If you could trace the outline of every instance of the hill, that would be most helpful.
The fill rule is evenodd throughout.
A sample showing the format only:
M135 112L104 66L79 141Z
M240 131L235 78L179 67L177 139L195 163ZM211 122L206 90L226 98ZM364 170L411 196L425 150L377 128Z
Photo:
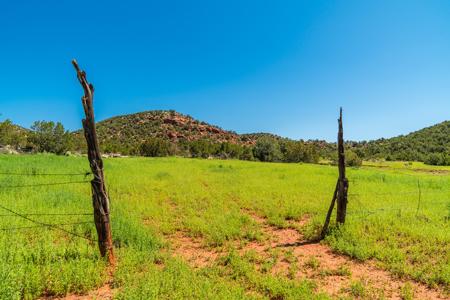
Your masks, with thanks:
M365 158L384 158L388 160L395 160L422 161L433 164L444 164L444 161L450 153L450 121L446 121L408 134L388 139L383 138L374 141L354 143L350 145L359 155Z
M153 150L164 155L200 156L204 157L213 156L220 156L238 158L245 157L251 160L252 152L258 140L262 139L281 146L280 150L284 156L288 150L285 146L293 143L290 139L268 133L258 133L240 134L197 120L190 116L173 111L155 110L113 117L97 123L98 138L103 151L107 153L140 154L142 145L150 140L158 142L149 146ZM347 142L347 147L363 159L375 159L421 161L435 165L450 165L450 121L446 121L408 134L388 139L383 138L367 142ZM10 120L0 122L0 145L10 145L18 149L22 149L27 146L27 138L31 130L15 125ZM336 144L317 140L301 142L324 158L333 160L336 154ZM70 149L82 151L86 148L82 131L78 130L72 133L73 140Z
M206 141L217 144L224 143L246 147L254 147L257 140L263 137L281 144L292 140L268 133L262 133L238 134L195 119L190 116L173 111L148 111L145 112L111 118L98 123L98 129L99 139L103 149L107 152L131 153L141 144L150 138L158 138L177 145L182 145L196 141ZM367 142L359 142L347 141L347 147L363 159L375 159L421 161L431 164L450 164L450 121L447 121L404 135L387 139L383 138ZM323 141L315 140L305 142L306 144L313 145L322 158L333 159L336 154L336 144Z
M98 138L105 152L120 152L131 153L137 149L143 143L152 138L157 138L176 145L189 143L197 141L205 141L218 144L225 143L242 146L249 146L255 143L255 138L243 138L238 134L232 131L228 131L216 126L195 119L190 116L173 111L155 110L126 115L118 116L98 122L97 127ZM82 138L81 131L76 131L75 135Z

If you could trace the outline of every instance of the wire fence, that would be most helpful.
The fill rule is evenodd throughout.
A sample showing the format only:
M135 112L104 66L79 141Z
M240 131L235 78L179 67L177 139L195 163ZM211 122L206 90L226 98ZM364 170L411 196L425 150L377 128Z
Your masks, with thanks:
M13 176L82 176L86 177L92 174L92 172L87 171L83 173L40 173L34 170L31 170L33 171L27 173L9 172L0 172L0 175Z
M25 172L12 172L0 171L0 178L7 177L0 181L0 191L4 196L0 202L0 210L4 211L0 215L0 231L6 233L27 230L40 230L45 229L62 232L71 236L83 239L93 243L98 241L92 238L90 232L94 224L93 220L89 220L84 217L92 217L94 213L85 211L86 206L78 203L69 198L76 198L67 186L79 185L91 183L88 177L93 174L87 171L83 172L76 172L60 173L54 172L50 173L38 172L35 168ZM50 196L48 200L38 199L46 194L44 193L34 193L34 188L49 188L53 187L62 187L54 198ZM32 194L31 199L13 191L17 189L29 191L28 195ZM85 226L84 229L88 228L88 234L76 230L78 226ZM64 178L70 176L70 180L54 180L50 178ZM62 195L67 197L59 197L66 201L59 201L58 196ZM71 180L77 177L82 177L82 180ZM74 208L81 205L80 209ZM86 199L90 199L90 197L82 197ZM39 178L44 178L44 180L39 180ZM74 216L78 219L73 220ZM56 192L53 190L52 195Z
M82 233L75 227L80 226L94 225L93 219L88 221L87 217L92 218L93 212L86 212L87 202L82 205L73 205L75 201L58 204L56 200L43 200L39 198L43 195L37 193L34 197L44 205L39 203L39 207L33 207L33 199L25 198L22 202L14 190L18 189L31 191L32 194L34 188L43 188L60 187L64 189L59 192L67 193L67 186L81 185L90 183L89 176L93 174L89 171L61 173L56 172L48 173L39 172L35 168L25 172L10 172L0 171L0 179L4 176L9 180L0 181L0 193L9 193L9 206L3 198L0 202L0 210L4 211L0 215L0 232L15 232L23 230L38 230L45 229L57 231L93 242L97 241L90 236ZM420 182L406 186L402 184L402 190L393 190L391 185L377 185L377 192L366 188L367 182L356 180L350 180L349 205L347 214L352 218L358 219L378 215L395 214L397 218L407 214L415 216L424 215L430 211L424 208L431 205L436 206L445 205L448 211L440 209L444 218L450 221L450 191L442 190L435 190L423 187ZM18 183L10 178L27 178L25 183ZM68 177L76 180L59 180ZM41 178L47 181L35 182ZM90 201L91 197L82 197ZM392 201L385 201L392 197ZM53 178L59 178L53 182ZM79 176L84 179L79 180ZM382 201L377 201L382 197ZM11 221L17 219L21 221ZM31 182L27 179L32 178Z
M432 215L438 215L446 221L450 221L450 190L424 188L423 183L419 180L415 183L407 186L403 185L399 186L397 190L391 185L377 183L377 192L366 188L365 183L360 184L360 182L355 180L350 180L351 186L348 194L349 208L346 214L353 218L365 218L374 215L379 215L394 214L398 218L406 216L425 217ZM356 189L356 192L351 192L352 189ZM393 191L385 191L387 189ZM359 190L364 187L364 190Z

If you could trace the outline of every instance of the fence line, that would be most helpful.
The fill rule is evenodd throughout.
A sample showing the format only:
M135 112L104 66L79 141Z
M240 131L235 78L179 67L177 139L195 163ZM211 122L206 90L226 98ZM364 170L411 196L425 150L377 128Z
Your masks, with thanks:
M0 186L0 189L8 189L21 188L34 187L49 186L62 185L75 184L90 183L90 181L88 180L85 180L81 181L70 181L66 182L46 183L35 184L15 185L10 185Z
M419 195L419 191L417 189L417 191L397 192L376 193L349 193L349 196L356 196L371 195L378 196L397 195ZM421 190L422 195L427 194L449 194L450 196L450 191L430 191L428 192Z
M41 221L29 217L36 216L36 217L43 216L92 216L93 213L80 212L80 213L73 212L69 213L21 213L16 211L1 204L0 203L0 208L9 214L0 214L0 217L7 217L20 218L37 225L30 226L6 227L0 229L0 231L11 231L28 229L43 228L54 230L61 231L70 235L87 240L90 242L98 242L95 240L63 228L63 226L66 226L92 223L92 221L81 221L69 223L50 223ZM33 169L28 172L6 172L4 171L0 172L0 176L22 176L26 177L51 176L59 177L70 176L84 176L85 180L73 181L75 180L68 181L44 183L12 185L6 185L0 186L0 191L11 189L25 188L66 185L90 183L90 180L86 180L87 177L93 173L89 171L66 173L41 173Z
M397 192L363 192L349 193L351 200L356 202L360 209L355 211L349 211L348 214L355 218L362 218L379 213L396 211L400 217L403 212L408 213L413 213L418 218L421 210L423 210L423 206L432 204L435 205L447 204L450 210L450 191L448 190L435 190L437 189L424 190L419 179L418 178L416 188L413 190L409 190ZM399 203L399 206L369 209L367 207L360 199L361 196L374 198L375 200L377 196L394 196L401 197L404 195L416 195L416 201L411 201L410 205L407 208L403 203ZM437 196L438 199L434 200L435 198L423 201L429 195L446 195L444 196ZM355 183L360 180L351 179L350 182ZM450 211L449 212L449 216L443 216L447 221L450 217ZM409 185L410 189L413 185ZM413 199L409 197L406 199Z
M401 214L403 212L412 212L417 217L422 209L422 203L419 209L411 207L410 208L406 207L393 207L383 208L365 209L365 208L354 211L351 211L346 214L354 216L362 215L363 217L379 213L395 211L397 211ZM431 204L450 204L450 200L445 202L434 202ZM443 216L444 218L448 218L448 216Z
M31 229L38 228L49 227L46 225L38 225L34 226L28 226L18 227L4 228L0 228L0 231L12 231L16 230ZM86 222L81 222L63 223L53 223L50 225L57 226L66 226L75 225L88 224L92 224L92 221L84 221Z
M22 213L22 215L29 216L91 216L94 214L92 213ZM17 217L16 215L8 214L0 214L0 217Z
M4 172L0 172L0 175L9 176L84 176L86 177L92 174L92 172L88 171L81 173L33 173L35 172L29 173L21 173L13 172L15 173Z
M49 229L62 231L70 235L84 239L89 241L90 242L96 242L96 240L91 239L87 237L68 230L59 226L58 224L48 223L42 222L31 218L26 214L22 214L11 209L0 204L0 208L11 213L11 214L26 220L36 224L40 226L37 227L45 227Z

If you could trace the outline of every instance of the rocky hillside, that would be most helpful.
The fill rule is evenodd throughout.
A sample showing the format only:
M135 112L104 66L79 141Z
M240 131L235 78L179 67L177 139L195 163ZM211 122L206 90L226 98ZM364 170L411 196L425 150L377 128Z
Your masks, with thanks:
M117 149L134 149L150 138L160 138L175 144L204 140L214 143L227 143L244 146L247 145L252 145L256 142L256 137L247 136L243 137L232 131L228 131L216 126L195 119L190 116L173 111L163 111L155 110L120 116L115 117L101 121L97 123L97 130L100 143L105 150L114 152ZM74 136L82 142L82 138L81 131L74 132Z
M149 137L158 137L167 139L173 142L186 141L192 141L201 139L205 139L218 142L228 142L237 144L242 143L239 135L234 132L224 130L219 127L202 122L195 119L188 115L184 115L174 111L149 111L139 113L114 117L100 122L97 125L98 134L101 140L109 140L130 141L143 142Z

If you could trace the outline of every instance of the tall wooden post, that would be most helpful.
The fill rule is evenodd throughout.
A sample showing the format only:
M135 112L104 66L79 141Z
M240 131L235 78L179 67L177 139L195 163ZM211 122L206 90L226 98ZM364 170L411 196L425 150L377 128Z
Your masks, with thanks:
M347 207L348 198L347 197L348 189L349 185L348 180L346 177L345 160L345 152L343 132L342 107L340 110L340 116L338 121L339 125L338 138L338 156L339 178L337 198L337 216L336 220L340 225L345 223Z
M96 229L98 236L98 244L101 256L107 257L110 264L114 264L115 259L114 257L110 218L110 213L109 198L106 191L103 169L103 163L100 152L96 131L93 108L93 104L94 88L92 84L88 83L85 72L79 69L76 59L71 61L77 72L77 77L84 91L84 94L81 98L85 114L85 118L82 122L87 145L87 152L90 165L94 178L91 182L92 195L94 211L94 218Z

